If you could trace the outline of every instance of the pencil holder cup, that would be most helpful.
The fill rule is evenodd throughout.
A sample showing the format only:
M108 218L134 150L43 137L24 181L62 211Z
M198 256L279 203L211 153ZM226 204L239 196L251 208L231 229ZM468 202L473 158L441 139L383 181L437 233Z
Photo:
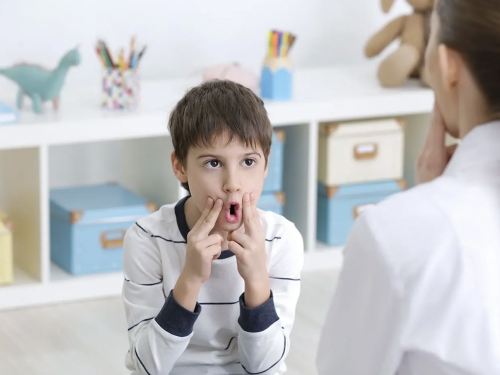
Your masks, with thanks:
M139 98L139 89L140 87L138 74L135 69L108 68L103 71L102 80L102 107L111 110L133 110L138 106Z
M264 62L261 74L261 96L263 99L267 99L283 101L290 100L292 97L293 79L292 66L291 60L287 57L268 57Z

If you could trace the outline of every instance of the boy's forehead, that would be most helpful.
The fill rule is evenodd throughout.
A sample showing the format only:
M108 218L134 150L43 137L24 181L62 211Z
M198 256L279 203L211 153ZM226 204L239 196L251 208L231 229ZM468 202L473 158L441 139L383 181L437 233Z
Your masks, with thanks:
M223 134L213 136L210 141L206 142L200 140L194 145L189 148L197 153L204 152L227 151L231 151L244 153L251 152L261 152L262 150L258 142L254 142L247 144L246 142L236 135L231 138L227 132L221 133Z

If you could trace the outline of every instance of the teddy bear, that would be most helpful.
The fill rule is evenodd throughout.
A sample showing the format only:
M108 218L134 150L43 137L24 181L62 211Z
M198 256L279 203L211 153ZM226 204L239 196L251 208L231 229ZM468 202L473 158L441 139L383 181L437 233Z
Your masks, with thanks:
M367 58L372 58L380 54L388 45L399 37L400 41L399 47L384 59L379 66L378 73L378 79L381 85L385 87L398 87L404 84L408 78L419 78L424 85L428 86L428 80L424 64L424 60L425 49L429 38L430 26L430 18L435 0L406 0L415 9L411 15L403 15L393 20L376 33L367 43L365 47L365 54ZM395 0L381 0L382 9L384 13L388 13Z

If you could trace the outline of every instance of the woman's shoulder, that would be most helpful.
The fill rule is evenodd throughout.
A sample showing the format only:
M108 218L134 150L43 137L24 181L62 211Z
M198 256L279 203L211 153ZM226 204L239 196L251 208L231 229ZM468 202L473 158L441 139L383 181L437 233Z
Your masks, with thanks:
M443 178L439 178L433 182L421 185L390 197L361 215L358 225L371 234L366 236L367 240L372 242L371 247L394 268L409 274L413 270L423 267L431 263L445 252L456 251L457 244L454 230L445 205L441 204L442 200L453 199L454 191L460 187L454 186L455 181Z
M389 197L373 208L372 214L380 218L397 220L402 226L404 223L423 224L430 220L434 220L448 216L448 211L447 207L462 197L465 189L464 184L455 179L443 176L431 182L419 185L407 190Z

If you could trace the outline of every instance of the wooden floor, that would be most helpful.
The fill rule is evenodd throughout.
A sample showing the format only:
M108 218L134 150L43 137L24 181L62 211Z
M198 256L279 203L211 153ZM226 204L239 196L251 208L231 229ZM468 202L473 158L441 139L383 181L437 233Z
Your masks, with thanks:
M128 375L131 373L124 367L124 357L128 349L127 330L123 306L120 298L107 299L49 306L4 312L0 312L0 374L13 375ZM287 361L289 375L315 375L314 362L322 324L335 287L338 271L333 270L304 273L302 279L302 291L297 310L297 316L291 339L291 348Z

